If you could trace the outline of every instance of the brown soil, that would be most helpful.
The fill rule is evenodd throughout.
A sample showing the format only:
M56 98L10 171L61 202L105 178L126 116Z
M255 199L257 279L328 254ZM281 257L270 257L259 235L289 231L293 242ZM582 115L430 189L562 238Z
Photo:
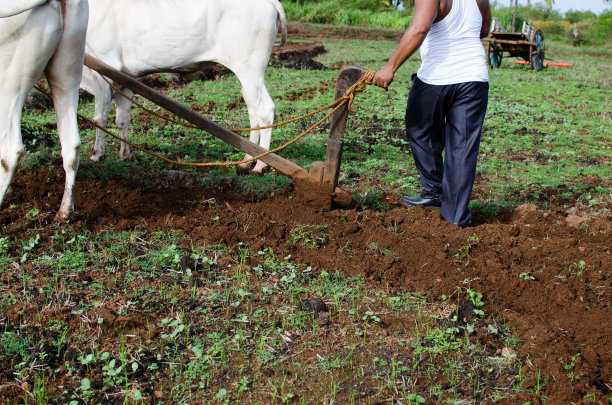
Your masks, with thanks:
M372 40L384 40L399 41L405 30L397 29L385 29L365 27L336 26L324 24L310 24L294 22L288 23L288 37L335 38L367 39Z
M520 340L518 357L529 359L526 367L550 377L542 392L553 403L581 402L585 394L594 393L601 399L612 395L612 357L610 331L612 320L610 268L610 248L611 220L610 216L582 217L576 212L552 204L545 212L531 206L523 206L494 218L476 214L474 226L462 229L441 220L437 211L403 208L393 196L386 199L391 209L384 212L360 211L355 208L324 210L304 202L292 187L260 202L250 202L229 192L230 185L211 189L189 187L180 178L176 181L162 181L150 189L119 178L104 180L78 178L75 194L76 213L75 224L95 232L109 228L117 230L182 230L196 243L246 244L256 251L270 246L274 251L290 251L294 262L307 264L314 269L361 276L376 286L385 285L395 289L426 292L435 299L443 294L451 297L460 288L471 288L484 294L486 313L506 320ZM0 213L0 224L7 228L6 237L28 240L27 230L17 224L26 214L25 207L35 199L40 210L51 218L59 206L63 188L63 172L57 168L20 171ZM330 230L330 242L319 249L305 249L288 241L289 231L301 224L327 224ZM395 254L381 257L366 254L373 242ZM575 361L573 373L580 376L570 385L564 367L573 357ZM247 233L235 226L236 220L247 215L252 220ZM527 380L523 388L533 388L536 380ZM343 247L352 246L350 255Z
M276 251L289 251L296 262L310 265L314 270L339 271L347 275L358 275L376 284L404 290L425 291L435 298L443 294L450 296L460 288L468 287L483 293L486 303L486 312L508 320L515 334L521 339L519 357L529 356L529 367L555 377L543 390L553 402L578 401L589 391L609 396L612 365L609 330L611 320L610 295L610 218L581 218L555 206L543 213L530 206L518 207L499 223L481 215L473 227L461 229L442 220L436 211L402 208L393 197L387 201L393 208L385 212L359 211L353 208L325 211L299 200L292 188L260 202L249 202L228 192L229 185L214 190L188 187L181 182L165 183L153 188L143 188L123 179L97 180L78 179L76 190L77 224L94 232L110 228L118 230L182 230L196 243L246 244L256 251L269 247ZM14 204L17 208L0 210L0 224L8 227L7 237L27 239L26 229L10 227L14 220L25 217L25 210L18 209L37 199L39 208L51 215L59 206L63 185L61 171L40 170L18 173L6 206ZM331 242L319 249L305 249L288 241L289 231L300 224L329 225ZM564 365L579 353L573 373L582 375L575 385L568 385ZM392 256L368 256L367 252L373 241L396 254ZM235 226L236 220L247 215L252 221L246 233ZM343 253L346 245L353 247L351 254ZM194 201L209 201L194 206ZM598 229L594 234L583 229ZM522 277L527 272L534 280Z
M308 69L319 70L327 68L320 63L311 59L325 52L323 45L319 41L313 40L308 41L290 41L281 47L273 48L270 64L293 69ZM196 72L185 74L167 74L163 75L155 74L149 75L140 79L144 83L149 86L156 89L161 89L169 87L177 88L193 80L215 80L222 76L231 74L231 70L220 64L213 63ZM37 100L32 100L31 103L35 104Z

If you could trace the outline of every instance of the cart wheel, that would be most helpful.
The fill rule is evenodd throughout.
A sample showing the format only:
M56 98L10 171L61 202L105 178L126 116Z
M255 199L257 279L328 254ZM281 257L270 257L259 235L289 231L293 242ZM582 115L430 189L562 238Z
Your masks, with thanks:
M534 34L534 41L537 45L535 48L530 46L531 58L531 62L532 66L536 71L540 71L544 66L545 51L544 48L544 36L541 30L537 30Z
M531 61L532 67L537 71L541 71L544 66L544 60L543 53L542 51L541 53L539 49L533 52L531 57Z
M544 49L544 36L542 31L541 30L537 30L534 35L534 42L536 42L538 47Z
M489 64L491 68L499 68L501 64L502 60L502 51L500 46L494 42L490 42L488 46L488 54Z

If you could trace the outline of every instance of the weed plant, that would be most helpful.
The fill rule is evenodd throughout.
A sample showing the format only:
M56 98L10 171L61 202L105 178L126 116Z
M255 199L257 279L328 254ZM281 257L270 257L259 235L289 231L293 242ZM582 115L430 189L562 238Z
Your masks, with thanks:
M502 357L496 349L518 347L509 327L491 314L478 313L472 324L458 324L428 297L410 292L372 291L361 279L344 277L332 268L317 272L292 260L290 254L266 248L256 252L242 245L196 245L184 235L168 231L151 233L103 230L93 235L75 224L50 225L34 200L19 225L29 232L21 241L0 235L0 367L15 376L27 390L23 401L42 403L99 403L111 399L118 402L181 403L215 402L256 403L310 401L350 403L388 400L405 403L458 402L468 390L476 402L512 401L527 377L537 381L532 394L538 396L548 377L523 367L525 360ZM573 63L574 69L551 68L536 72L505 59L500 69L490 71L490 99L481 146L472 210L493 217L524 202L543 207L553 199L596 215L608 215L612 171L609 163L611 131L610 49L591 45L576 46L552 41L547 42L547 57ZM388 92L371 87L357 97L347 127L339 185L356 193L357 208L383 210L390 204L383 196L419 193L420 186L409 146L405 141L402 122L411 75L420 65L415 55L401 68ZM321 39L327 51L315 59L328 69L315 71L269 66L266 78L280 120L299 115L330 102L339 68L348 64L378 70L397 46L390 41ZM237 177L234 169L177 169L136 152L133 161L118 162L116 144L109 143L107 159L95 165L87 161L95 135L92 129L82 128L83 148L79 178L124 178L141 185L159 185L160 172L183 170L186 184L212 186L232 181L233 191L259 200L290 184L273 172L259 178ZM223 161L242 157L242 153L203 133L153 119L134 109L132 139L183 160ZM231 128L249 125L236 78L230 75L213 82L196 81L167 93ZM305 168L325 155L325 126L280 154ZM328 228L303 224L287 231L287 240L306 249L318 249L330 242ZM24 159L21 169L40 165L61 166L58 146L35 142ZM27 106L24 112L25 125L33 134L48 133L55 123L54 112ZM273 146L289 141L309 124L299 121L273 131ZM480 242L472 236L454 253L462 266ZM302 299L320 297L329 311L314 313L301 307ZM459 293L480 312L486 297L471 289ZM367 252L392 261L397 253L372 241ZM569 378L578 379L573 365L580 357L558 359ZM589 269L579 263L568 263L567 275L578 278ZM249 218L242 216L236 219L236 228L248 232ZM92 116L93 101L81 100L81 111ZM528 284L537 274L524 271L521 281ZM459 303L445 298L446 309ZM184 266L185 258L193 260L193 268ZM389 232L399 232L389 223Z
M577 202L596 212L610 199L610 182L612 171L609 164L611 128L610 112L610 52L606 47L584 46L579 47L548 41L546 56L554 61L575 63L573 68L549 68L539 72L514 64L512 58L505 58L501 68L490 71L489 105L483 131L473 208L494 214L523 203L531 203L542 206L551 195L570 204ZM409 194L420 192L420 185L404 130L403 119L406 99L410 86L410 75L419 69L417 54L399 70L389 92L371 86L357 97L347 127L340 179L341 186L356 193L358 204L364 208L386 209L379 197L386 192ZM351 65L372 69L380 68L397 44L391 41L325 39L324 44L327 51L316 59L329 69L312 71L270 66L267 71L268 88L277 108L277 121L300 115L328 103L333 97L333 88L340 66ZM171 157L187 160L220 161L240 159L244 154L203 132L152 119L135 108L133 116L132 139ZM236 78L230 75L211 82L194 81L182 88L168 91L170 96L197 109L206 106L206 115L228 127L248 127L247 110L239 98L240 88ZM109 140L108 159L98 164L87 162L94 138L94 130L82 130L83 149L79 177L104 178L113 177L136 178L148 185L159 183L159 173L174 168L136 151L133 161L122 162L117 159L116 145ZM287 179L270 173L259 178L236 176L235 169L200 169L180 168L186 175L184 182L209 186L230 181L234 190L255 200L263 198L288 185ZM279 153L305 168L325 156L326 127L322 126L301 141ZM60 159L58 148L38 144L24 157L22 167L45 164ZM53 112L26 108L23 113L26 124L34 133L54 124ZM312 117L304 122L296 122L273 130L272 146L289 141L317 118ZM81 107L84 114L93 114L93 101L82 100ZM237 105L233 110L224 107L233 103ZM593 179L586 184L581 179Z
M473 396L483 400L520 387L512 382L492 391L488 388L500 375L514 376L515 369L488 347L481 347L476 323L469 333L447 328L445 317L423 295L407 293L390 294L365 288L363 280L324 271L314 275L312 270L269 248L251 253L242 246L198 246L179 233L133 233L108 231L69 237L76 229L66 225L56 236L54 252L29 253L30 275L47 289L26 289L0 280L3 300L11 293L19 297L10 307L20 317L2 318L3 328L0 334L0 365L29 387L26 402L104 402L108 395L122 402L188 403L216 402L250 403L303 401L348 402L369 398L393 398L410 403L422 403L427 398L433 400L455 400L468 388ZM319 297L328 307L315 313L301 305L305 297ZM325 229L298 227L299 241L305 241ZM16 264L5 269L1 280L12 279L20 270ZM22 251L9 243L9 259L18 261ZM499 346L510 337L506 332L496 330L494 338ZM373 244L371 254L394 254ZM433 389L424 392L415 384L422 379ZM483 295L468 289L467 293L479 304ZM403 327L389 327L389 319L400 320ZM437 386L436 376L443 376L449 383ZM193 260L190 267L180 266L187 259ZM71 256L70 264L59 259ZM329 339L330 333L338 335L338 339Z
M571 43L575 45L589 44L604 45L612 39L612 10L607 10L598 15L588 11L569 10L565 14L553 9L547 8L543 2L532 5L518 7L515 15L514 7L508 7L493 1L492 8L492 15L508 31L520 32L524 19L543 32L546 38ZM297 21L306 23L335 24L350 26L364 26L403 29L407 28L412 18L413 8L408 7L401 11L388 7L384 7L382 2L368 0L354 2L343 0L310 1L304 0L292 0L283 3L289 21ZM577 29L578 35L575 35L574 29ZM512 27L513 18L516 26Z

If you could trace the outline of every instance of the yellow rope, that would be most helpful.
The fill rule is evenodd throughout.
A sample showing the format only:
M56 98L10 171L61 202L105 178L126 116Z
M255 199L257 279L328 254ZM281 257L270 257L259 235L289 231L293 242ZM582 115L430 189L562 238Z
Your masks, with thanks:
M140 103L133 97L127 96L121 89L116 86L104 76L98 73L103 80L114 90L122 96L130 101L146 112L163 120L189 128L199 129L197 126L179 121L162 115L146 107L141 103ZM231 131L236 132L245 132L279 127L311 116L336 106L338 102L339 99L320 108L309 113L277 123L266 126L251 128L230 128ZM350 99L349 104L349 109L353 102L354 94L365 90L365 84L371 84L372 78L375 72L372 70L367 70L364 75L366 83L363 85L363 89L355 90L355 92Z
M100 125L99 123L78 113L79 118L89 123L114 138L127 144L132 147L145 153L160 159L168 163L180 166L196 167L227 166L237 165L257 160L269 154L274 153L287 147L303 137L310 132L334 113L342 106L347 103L350 112L355 95L365 90L368 84L371 84L375 71L373 70L367 70L361 78L346 91L344 95L333 102L310 113L273 125L264 127L232 130L235 131L246 131L264 129L283 125L287 123L296 121L323 111L329 108L333 109L314 124L290 141L280 146L250 158L237 161L227 162L183 162L171 159L159 154L146 149L139 145L123 139ZM148 110L118 90L103 77L111 86L123 96L129 99L143 109ZM51 98L44 90L37 86L36 87L40 92ZM164 117L152 112L152 114L166 120ZM171 120L182 125L186 124Z

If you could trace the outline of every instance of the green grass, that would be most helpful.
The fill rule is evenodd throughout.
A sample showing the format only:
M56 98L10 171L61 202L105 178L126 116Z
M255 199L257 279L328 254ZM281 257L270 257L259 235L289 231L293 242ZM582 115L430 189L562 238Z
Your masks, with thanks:
M572 68L550 67L540 72L513 63L513 58L505 58L500 69L490 70L489 106L485 121L478 166L476 190L487 199L473 202L474 206L507 207L524 203L538 203L540 195L572 193L573 197L595 208L609 201L612 170L609 162L612 121L609 114L612 96L609 73L611 67L608 48L576 47L548 41L546 56L554 61L574 63ZM388 93L374 86L357 96L347 128L340 186L358 193L383 185L399 195L420 192L420 187L409 149L403 135L403 119L406 99L410 86L410 75L418 69L419 62L415 54L398 72ZM316 58L330 69L313 71L268 67L266 78L269 90L276 105L277 121L303 114L330 102L339 68L344 65L355 65L370 69L380 69L397 44L384 41L324 39L327 52ZM243 158L243 153L202 132L167 123L138 111L133 114L132 140L153 147L167 156L187 160L223 161ZM169 95L197 109L205 107L206 115L228 127L248 127L246 106L240 100L240 87L233 75L211 82L192 82L183 89L169 91ZM116 143L108 139L108 158L98 166L87 163L87 157L93 143L93 130L83 131L83 159L79 176L104 178L113 176L132 177L135 170L145 180L156 182L156 172L169 166L136 151L132 162L118 162ZM324 126L283 151L281 155L306 168L314 161L324 159L327 130ZM235 185L237 190L258 199L288 184L272 175L259 179L241 178ZM272 146L277 146L292 139L317 118L312 117L303 122L296 122L274 130ZM24 167L36 166L59 157L59 149L38 147L24 159ZM54 122L53 111L42 114L25 110L23 119L32 130L41 130L47 120ZM209 185L235 176L233 169L211 169L202 181ZM93 103L83 101L83 113L92 115ZM181 169L199 179L202 170ZM236 109L225 108L230 103L236 104ZM595 179L588 184L582 183L585 178Z
M345 277L331 268L317 274L288 254L267 249L256 252L243 245L196 245L184 235L174 232L102 231L93 235L72 224L48 225L35 200L27 205L29 212L19 225L29 231L23 241L0 236L0 309L12 318L0 320L0 368L12 371L20 380L29 382L31 396L24 392L24 402L102 402L107 396L124 402L187 403L208 402L305 403L316 397L321 402L356 403L366 401L438 402L460 400L467 389L482 402L511 398L525 389L520 384L530 376L538 381L531 394L537 396L547 377L522 367L526 360L501 356L496 349L517 347L518 343L509 326L491 314L480 315L470 325L451 321L460 297L479 304L478 291L459 290L454 298L438 300L412 292L373 290L361 279ZM538 73L504 58L501 69L491 71L490 100L481 147L473 209L495 216L522 203L546 205L556 198L595 214L609 215L612 174L610 164L611 109L610 52L608 48L569 46L549 41L546 54L555 60L575 63L573 68L549 68ZM399 71L388 93L372 86L357 97L347 128L339 186L356 193L356 203L359 209L387 210L386 194L398 196L421 191L409 148L402 136L404 111L411 75L420 65L414 57ZM277 108L277 121L298 115L330 102L339 68L347 63L377 70L396 47L394 42L322 39L327 52L316 59L330 68L322 71L294 70L271 66L265 77ZM219 161L241 158L243 154L209 135L150 118L134 109L132 139L173 157ZM184 88L167 93L229 127L246 126L247 115L237 80L231 75L215 82L193 82ZM95 166L87 161L95 137L93 129L82 130L83 148L79 178L121 178L145 185L159 184L159 172L174 168L135 151L132 161L117 161L117 145L109 141L107 159ZM288 186L289 180L271 173L258 178L236 176L234 169L184 169L186 184L210 186L232 180L233 191L256 201ZM279 154L306 168L315 160L323 160L328 129L322 128ZM303 224L287 231L287 240L309 249L318 249L328 242L325 225ZM23 169L60 161L59 148L34 145L21 164ZM46 132L55 119L53 112L24 110L24 119L30 131ZM290 140L308 125L300 122L273 131L273 147ZM330 308L323 318L300 307L302 299L319 296ZM371 242L368 253L392 260L397 253ZM478 241L468 238L455 257L464 260ZM249 217L237 217L236 227L248 231ZM92 116L93 102L81 101L82 112ZM568 263L569 274L585 271L576 263ZM560 359L573 379L572 359ZM186 257L194 260L194 269L181 266ZM327 334L325 322L331 322L336 339ZM291 102L288 95L302 95Z
M508 31L521 31L522 20L526 20L537 29L541 29L547 39L578 45L590 44L595 45L604 45L612 40L612 11L608 9L597 15L589 11L571 10L565 13L561 13L553 7L549 10L542 1L533 5L520 6L516 9L495 3L492 4L492 17L498 21ZM319 1L297 0L283 2L288 21L294 22L337 25L403 29L407 28L411 21L414 9L408 6L403 11L398 11L390 5L390 1L365 0L361 1L331 0ZM579 32L575 37L574 28ZM511 27L514 19L515 26Z
M481 322L470 327L470 334L460 333L460 328L449 328L441 312L419 294L391 293L366 289L363 280L325 272L315 276L309 268L269 249L254 253L241 246L196 246L181 233L153 233L103 232L96 235L82 233L68 225L53 235L53 250L28 256L32 267L29 275L46 288L21 290L1 281L2 297L15 293L20 294L11 311L22 315L18 321L7 323L0 335L0 363L24 380L36 380L38 403L80 401L99 402L108 394L127 402L143 400L168 403L221 401L259 403L266 400L282 404L294 398L309 403L314 397L326 401L352 402L374 394L379 398L453 398L468 387L480 398L493 398L488 386L492 375L514 375L507 361L479 345ZM330 341L320 315L301 308L304 297L320 297L329 307L324 317L342 337L342 347ZM416 380L429 381L430 391L416 394ZM500 344L511 336L500 328L494 337ZM403 327L388 327L388 319L402 320ZM444 374L447 382L439 387L433 377ZM193 259L193 269L179 265L186 258ZM499 390L520 390L520 386L510 383ZM465 383L465 368L474 369L468 374L469 384ZM15 267L3 270L14 276ZM383 348L392 344L395 354ZM389 254L373 250L372 254Z
M362 7L356 6L355 2L327 0L322 2L294 1L288 1L283 4L288 21L298 21L307 23L338 24L350 26L370 26L382 28L399 28L403 29L407 28L410 22L412 13L412 9L407 9L401 12L392 11L391 9L383 9L379 7L376 1L362 2L367 4Z

